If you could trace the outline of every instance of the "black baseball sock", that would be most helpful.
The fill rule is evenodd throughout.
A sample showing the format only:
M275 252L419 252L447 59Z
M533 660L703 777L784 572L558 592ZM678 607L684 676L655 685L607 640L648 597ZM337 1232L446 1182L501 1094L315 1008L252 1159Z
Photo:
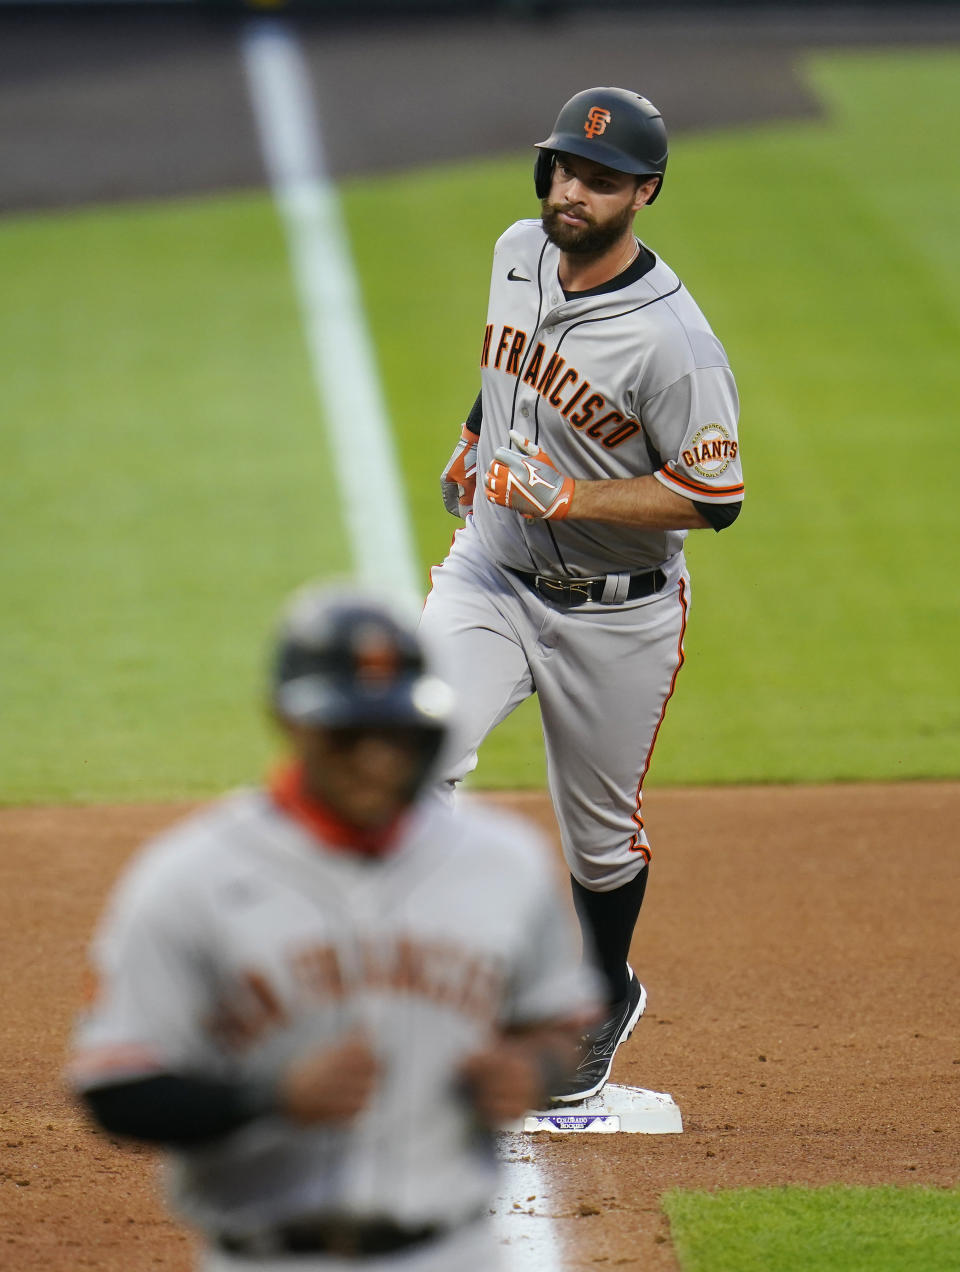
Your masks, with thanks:
M595 959L608 984L610 1002L615 1004L627 996L627 961L634 928L641 908L650 866L646 866L628 883L609 892L596 892L586 888L571 876L572 893L576 911L585 939L592 943Z

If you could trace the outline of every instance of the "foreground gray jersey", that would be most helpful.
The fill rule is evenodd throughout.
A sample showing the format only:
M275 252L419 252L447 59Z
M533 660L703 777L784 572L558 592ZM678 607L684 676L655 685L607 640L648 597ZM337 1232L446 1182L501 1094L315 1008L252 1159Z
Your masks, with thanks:
M669 267L660 260L642 278L617 290L565 300L558 278L559 251L545 237L539 220L523 220L506 231L496 244L482 357L483 426L478 451L478 471L485 472L497 447L508 445L511 427L541 445L562 472L576 479L626 478L652 474L670 489L696 502L734 503L744 497L738 438L738 396L725 352L689 293ZM473 511L480 538L495 560L512 568L555 575L585 576L653 568L680 552L686 532L645 530L586 521L530 522L479 497Z
M537 837L522 823L490 809L449 811L432 802L415 812L397 848L382 862L326 849L260 792L231 796L167 834L142 853L115 893L94 947L100 991L77 1033L71 1079L80 1090L165 1071L250 1080L273 1075L307 1047L336 1041L358 1026L369 1036L384 1068L372 1105L347 1126L300 1129L279 1117L256 1122L206 1147L174 1155L174 1201L184 1217L209 1232L263 1228L303 1214L384 1215L409 1226L430 1223L455 1226L485 1206L492 1194L494 1165L487 1137L478 1134L468 1101L458 1087L455 1074L464 1056L489 1041L493 1028L569 1017L591 1003L594 982L581 968L568 916L555 890L550 862Z

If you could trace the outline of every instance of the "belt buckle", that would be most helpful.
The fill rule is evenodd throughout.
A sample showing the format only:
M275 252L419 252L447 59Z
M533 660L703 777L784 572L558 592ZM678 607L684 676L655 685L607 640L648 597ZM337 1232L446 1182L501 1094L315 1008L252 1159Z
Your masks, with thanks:
M568 607L575 607L592 600L591 588L594 580L572 580L564 582L540 575L535 575L535 588L541 595L557 604L564 605ZM551 596L543 588L553 589L560 596Z

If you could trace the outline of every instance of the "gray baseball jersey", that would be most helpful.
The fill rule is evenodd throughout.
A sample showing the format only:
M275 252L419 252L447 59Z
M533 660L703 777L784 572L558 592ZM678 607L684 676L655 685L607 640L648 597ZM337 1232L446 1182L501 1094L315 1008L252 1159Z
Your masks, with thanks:
M548 241L538 220L524 220L511 227L496 243L482 356L483 426L478 451L478 473L486 471L498 446L508 446L511 427L542 446L560 471L576 479L628 478L652 474L668 488L697 502L738 503L744 495L737 433L738 397L725 352L686 288L663 261L628 286L565 300L558 278L559 250ZM681 551L685 530L655 531L585 521L530 522L479 497L473 511L480 538L496 562L519 569L563 576L587 576L657 567Z
M381 861L327 848L276 806L267 793L241 791L167 832L141 853L116 889L93 946L100 991L77 1029L70 1080L81 1090L168 1071L246 1080L272 1077L296 1056L362 1025L384 1068L371 1105L354 1121L334 1127L299 1128L279 1117L259 1120L211 1144L172 1155L172 1201L186 1219L208 1234L263 1229L309 1213L387 1217L403 1225L456 1225L488 1205L496 1166L455 1077L460 1062L501 1027L569 1018L592 1002L593 978L580 967L577 944L542 843L526 825L489 808L450 811L429 800L413 809L397 846Z
M642 788L658 732L682 662L691 591L683 554L684 530L652 530L586 520L531 521L484 498L481 478L473 511L442 566L435 568L421 624L458 696L461 710L444 758L444 778L454 784L473 769L482 739L524 699L536 692L542 717L549 783L568 866L580 883L597 891L610 890L630 881L651 855L642 812ZM659 258L640 277L634 272L566 300L558 278L559 250L549 242L538 220L513 224L496 244L481 360L482 421L477 470L482 476L512 428L541 445L560 472L579 480L652 476L667 488L700 504L738 504L743 497L736 388L723 348L685 287ZM569 578L606 576L602 598L569 610L531 589L512 570ZM663 584L653 593L623 602L628 576L656 569L663 570Z

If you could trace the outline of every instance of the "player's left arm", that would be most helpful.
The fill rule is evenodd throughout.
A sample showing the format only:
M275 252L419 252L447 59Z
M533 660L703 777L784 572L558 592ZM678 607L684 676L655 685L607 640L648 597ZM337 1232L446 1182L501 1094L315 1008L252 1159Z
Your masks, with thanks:
M691 500L668 489L653 475L635 478L576 482L569 518L595 520L653 529L691 529L712 528L718 532L731 524L740 513L742 502L724 503Z
M694 529L712 526L719 530L736 518L740 505L712 505L694 501L665 486L652 475L624 479L574 480L557 469L547 452L515 431L510 433L515 449L499 447L484 480L488 501L515 509L528 519L587 520L623 524L646 529Z
M568 519L573 520L581 519L628 525L640 528L665 530L678 529L720 528L709 514L714 511L666 488L653 475L634 478L587 481L581 480L574 483Z
M693 510L700 520L671 528L702 528L708 525L718 532L731 524L739 515L745 490L738 433L739 397L734 377L725 361L696 368L645 400L639 410L649 451L661 458L651 478L640 480L656 482L670 498L664 501L667 510ZM645 488L643 492L644 503L656 497Z
M280 1116L300 1125L347 1122L367 1105L378 1078L379 1064L367 1040L353 1033L332 1044L308 1050L293 1059L275 1078L229 1080L195 1072L165 1072L89 1088L81 1097L94 1121L109 1133L157 1144L186 1148L216 1140L260 1118Z
M695 369L644 401L640 415L649 452L659 461L654 474L625 478L575 479L559 470L548 453L518 433L511 430L511 447L498 449L484 479L487 500L518 511L528 519L589 520L653 530L724 529L739 515L744 490L737 432L739 404L735 383L727 365Z

